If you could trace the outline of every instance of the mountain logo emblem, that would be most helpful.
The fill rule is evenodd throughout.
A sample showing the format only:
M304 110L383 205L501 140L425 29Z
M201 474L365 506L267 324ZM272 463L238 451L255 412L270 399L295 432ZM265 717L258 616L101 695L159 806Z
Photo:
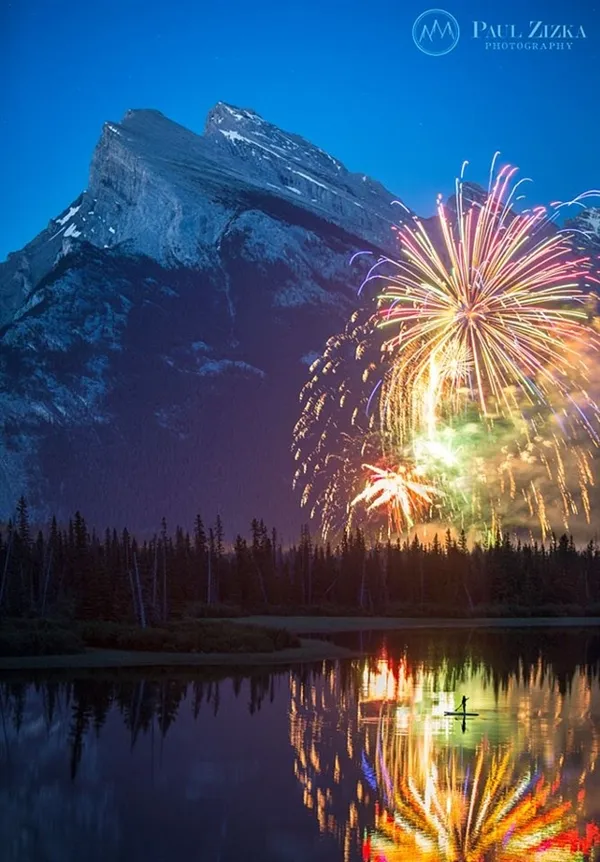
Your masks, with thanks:
M459 25L455 17L443 9L430 9L418 16L413 26L412 32L414 44L423 52L431 56L441 56L447 54L455 48L459 40L460 32Z

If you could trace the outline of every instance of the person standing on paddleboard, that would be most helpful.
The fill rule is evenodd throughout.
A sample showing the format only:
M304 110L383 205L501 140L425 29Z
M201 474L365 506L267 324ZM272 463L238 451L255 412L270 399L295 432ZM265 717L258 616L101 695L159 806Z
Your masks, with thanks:
M461 703L461 706L463 713L466 713L466 703L468 699L467 697L463 695Z

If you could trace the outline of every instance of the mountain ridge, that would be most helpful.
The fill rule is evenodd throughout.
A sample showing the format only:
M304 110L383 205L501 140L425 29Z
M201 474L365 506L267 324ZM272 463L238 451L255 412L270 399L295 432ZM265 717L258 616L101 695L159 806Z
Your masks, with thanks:
M205 250L216 242L216 234L223 229L231 196L250 198L258 192L262 197L286 201L290 207L315 215L389 253L394 248L391 225L404 219L405 211L389 208L395 198L382 185L364 175L350 173L340 162L298 136L282 132L253 112L219 103L208 114L203 135L198 135L153 109L128 110L120 123L105 122L91 160L88 187L64 211L20 251L12 252L0 268L0 323L6 322L35 283L49 272L57 258L81 240L106 249L121 246L126 253L146 254L168 265L203 263ZM212 205L196 212L198 194Z
M220 511L231 531L244 530L252 517L263 517L293 539L301 517L290 485L294 469L289 446L298 408L297 397L310 364L330 336L340 331L356 304L356 293L373 258L353 255L363 249L382 256L398 253L393 227L413 217L378 181L347 170L341 162L299 136L282 131L250 110L219 103L208 114L203 135L197 135L151 108L127 112L120 123L106 122L91 160L88 187L19 252L12 253L0 269L0 517L8 517L23 492L40 519L52 511L65 520L78 508L96 526L125 524L143 533L156 531L163 516L186 525L198 510L211 517ZM594 214L580 217L582 231L594 228Z

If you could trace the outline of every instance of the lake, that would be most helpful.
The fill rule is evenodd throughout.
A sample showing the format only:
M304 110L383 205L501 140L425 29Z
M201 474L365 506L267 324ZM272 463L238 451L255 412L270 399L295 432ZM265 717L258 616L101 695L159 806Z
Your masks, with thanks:
M600 750L600 637L596 631L445 631L339 634L336 641L369 651L366 658L285 669L202 669L167 671L4 673L0 678L0 861L5 862L119 862L169 862L175 860L290 862L397 862L447 860L470 862L518 862L525 859L553 862L600 859L600 777L597 761ZM444 715L455 709L464 693L472 719Z

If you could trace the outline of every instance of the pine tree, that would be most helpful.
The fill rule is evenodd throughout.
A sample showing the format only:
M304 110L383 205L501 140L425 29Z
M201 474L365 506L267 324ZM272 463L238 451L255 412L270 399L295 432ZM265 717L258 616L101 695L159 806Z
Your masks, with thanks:
M207 568L207 554L208 550L207 539L201 515L197 513L194 524L194 548L197 573L197 588L196 599L201 600L207 595L207 591L205 587Z
M21 496L17 504L16 511L16 532L19 538L22 547L29 549L31 544L28 505L24 496Z

